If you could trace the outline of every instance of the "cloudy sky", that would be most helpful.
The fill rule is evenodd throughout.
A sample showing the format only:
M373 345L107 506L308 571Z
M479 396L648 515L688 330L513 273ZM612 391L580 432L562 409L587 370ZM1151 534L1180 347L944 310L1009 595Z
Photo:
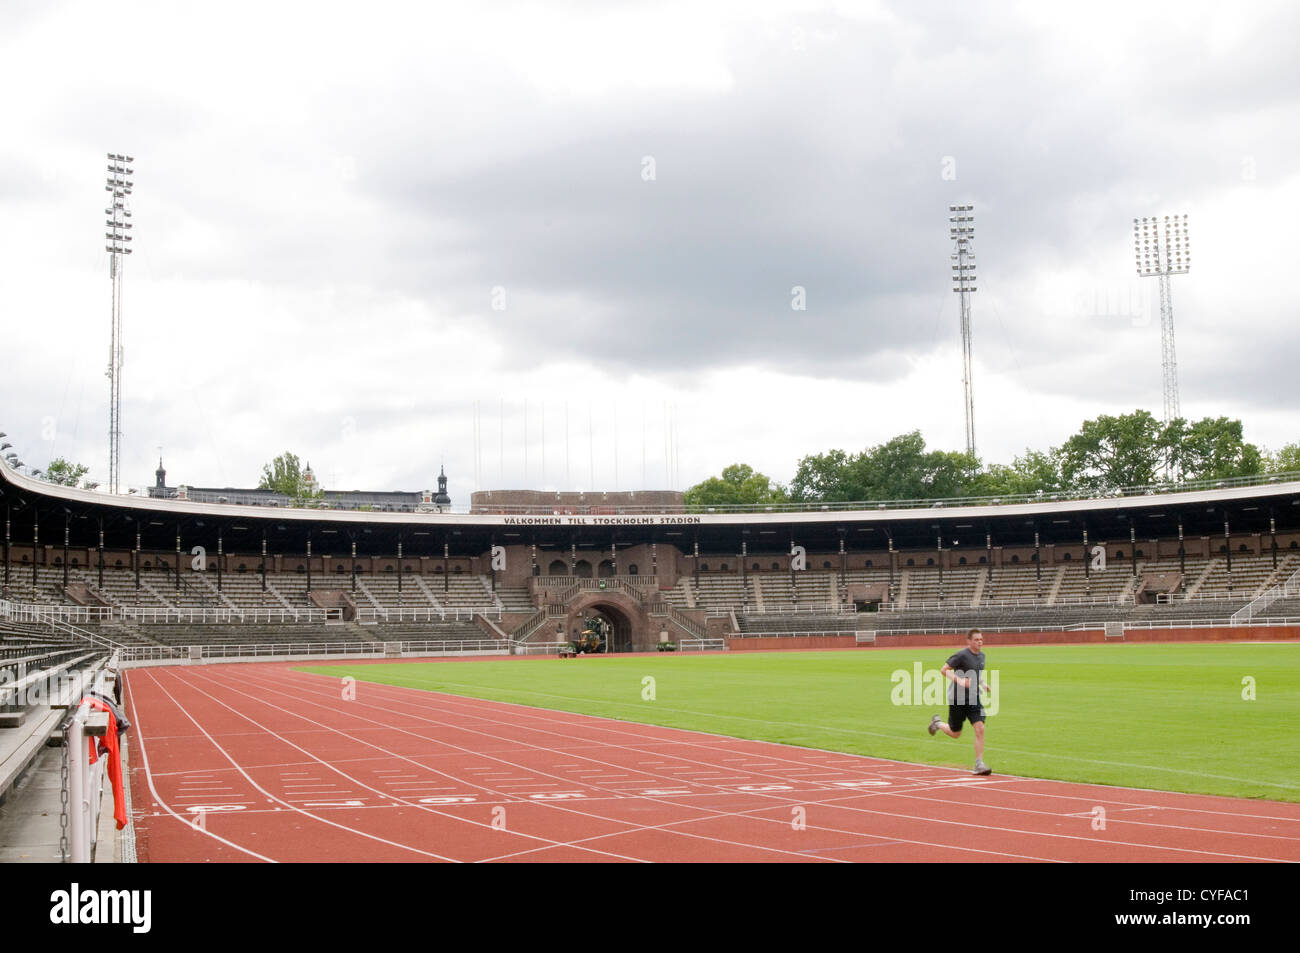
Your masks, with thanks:
M1158 288L1133 273L1132 218L1187 212L1195 264L1172 282L1183 415L1242 418L1248 439L1272 449L1300 439L1294 371L1300 344L1289 265L1300 192L1300 72L1293 61L1300 11L1293 3L1094 3L1082 8L1040 3L588 2L441 4L5 2L0 15L0 306L3 310L0 428L29 465L65 455L107 480L110 285L103 233L105 153L135 157L134 248L124 271L123 484L150 484L160 447L173 484L253 486L265 462L287 449L310 461L328 488L429 488L444 463L458 503L473 489L682 489L740 460L787 482L802 456L836 447L855 451L918 428L933 448L964 448L959 303L950 286L947 205L974 204L979 284L972 311L977 449L987 463L1059 444L1093 415L1162 409Z

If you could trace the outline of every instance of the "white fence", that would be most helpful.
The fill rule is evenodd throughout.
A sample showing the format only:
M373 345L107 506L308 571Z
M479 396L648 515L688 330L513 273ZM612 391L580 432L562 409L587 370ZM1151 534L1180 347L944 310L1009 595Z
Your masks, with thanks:
M502 610L495 606L488 607L449 607L442 609L430 607L403 607L384 609L357 609L356 620L361 625L373 625L378 623L471 621L476 614L498 622L502 620Z
M51 624L55 623L80 624L127 621L149 624L263 624L318 623L342 620L342 608L248 608L244 609L81 606L24 604L0 601L0 619L17 623Z
M186 646L133 646L120 649L122 663L183 662L218 660L241 660L298 657L383 657L442 656L488 654L509 654L508 644L498 640L483 639L479 640L433 640L394 642L302 642L229 644Z

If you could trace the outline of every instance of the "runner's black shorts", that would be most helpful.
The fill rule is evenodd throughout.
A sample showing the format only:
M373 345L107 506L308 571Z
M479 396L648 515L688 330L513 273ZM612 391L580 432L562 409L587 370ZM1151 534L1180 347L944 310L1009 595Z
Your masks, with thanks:
M986 718L984 708L980 705L964 705L950 704L948 723L952 731L960 731L967 720L973 725L977 722L984 722Z

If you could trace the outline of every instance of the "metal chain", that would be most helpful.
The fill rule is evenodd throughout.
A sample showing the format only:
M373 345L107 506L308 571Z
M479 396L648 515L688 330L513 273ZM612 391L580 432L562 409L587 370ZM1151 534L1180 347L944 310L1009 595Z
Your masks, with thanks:
M61 805L59 850L61 862L65 863L69 862L68 826L69 822L70 756L66 735L66 724L64 730L64 739L61 770L61 786L60 797Z

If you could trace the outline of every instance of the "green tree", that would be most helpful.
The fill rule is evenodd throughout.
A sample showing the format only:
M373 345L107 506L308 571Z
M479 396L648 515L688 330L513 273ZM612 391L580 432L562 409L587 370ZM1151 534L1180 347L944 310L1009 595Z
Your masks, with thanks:
M1189 480L1205 480L1258 475L1265 471L1265 461L1258 447L1244 441L1242 422L1224 417L1208 418L1190 424L1180 418L1172 423L1165 433L1165 443L1172 452L1174 462L1183 478Z
M720 477L711 477L688 489L684 495L685 504L692 506L704 506L742 504L760 504L786 502L789 498L786 489L779 484L773 484L770 478L745 464L734 464L724 468Z
M1015 496L1058 492L1063 488L1060 464L1060 450L1054 447L1045 452L1026 449L1024 455L1015 457L1011 465L991 464L976 479L979 496Z
M299 458L292 453L286 452L264 466L263 474L258 484L258 489L268 489L285 495L295 500L318 498L323 494L321 490L308 493L303 483L303 471Z
M858 476L850 471L855 458L851 458L844 450L834 449L825 453L806 456L799 461L796 473L790 488L791 498L798 502L845 502L865 499L865 488L856 482Z
M851 456L841 449L802 458L791 486L792 498L802 502L839 502L967 496L975 490L980 469L978 460L963 452L927 451L919 430L893 437L885 443Z
M82 477L89 473L89 467L84 465L72 463L61 457L52 460L46 468L44 478L50 482L60 485L73 487L77 486Z
M1275 454L1270 454L1267 459L1267 472L1277 474L1295 472L1300 471L1300 443L1287 444Z
M1078 433L1068 439L1061 449L1061 472L1063 481L1068 487L1096 491L1156 483L1165 474L1167 441L1166 428L1147 411L1137 410L1131 414L1119 416L1102 415L1095 420L1086 420Z

